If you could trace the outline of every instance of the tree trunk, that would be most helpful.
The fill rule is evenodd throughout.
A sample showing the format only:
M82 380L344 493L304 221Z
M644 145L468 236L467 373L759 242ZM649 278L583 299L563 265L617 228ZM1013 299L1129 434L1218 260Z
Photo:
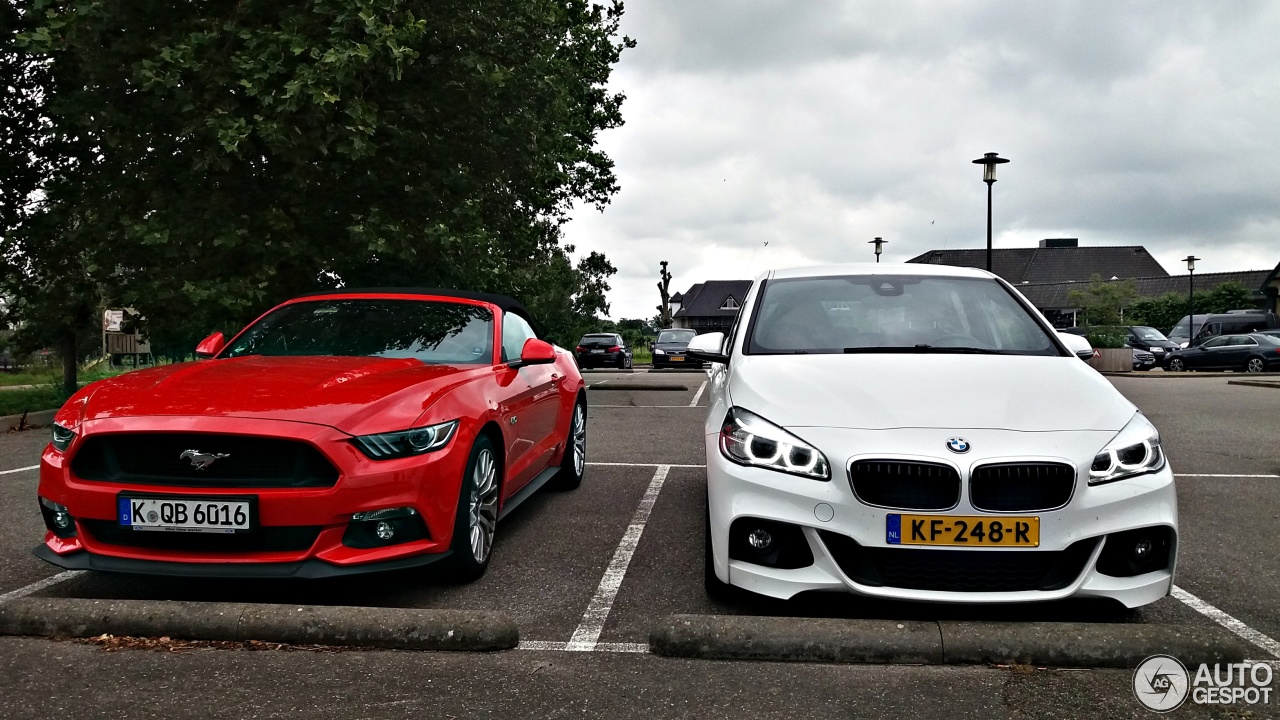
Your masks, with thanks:
M69 396L75 393L78 388L77 376L78 366L76 335L74 331L66 331L63 336L61 352L63 369L63 392Z

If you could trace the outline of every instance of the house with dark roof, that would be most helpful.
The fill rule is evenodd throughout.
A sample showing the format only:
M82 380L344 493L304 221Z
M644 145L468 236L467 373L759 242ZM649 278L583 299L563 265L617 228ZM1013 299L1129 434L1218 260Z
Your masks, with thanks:
M1095 274L1109 281L1132 280L1140 298L1153 298L1172 292L1186 294L1190 281L1187 274L1171 276L1142 246L1080 247L1076 238L1043 239L1037 248L992 249L992 270L1012 284L1057 327L1069 327L1075 324L1078 308L1070 299L1070 291L1082 289ZM1194 287L1197 292L1211 291L1226 282L1235 282L1253 290L1253 303L1259 307L1276 307L1280 284L1280 265L1274 270L1194 274ZM931 250L906 262L985 268L986 249L961 249L957 250Z
M752 284L751 280L714 280L696 284L683 293L678 293L670 298L669 302L675 327L693 329L699 333L720 332L728 333Z
M1168 273L1143 246L1116 246L1080 247L1076 238L1044 239L1036 248L999 248L992 251L992 271L1015 286L1025 283L1088 282L1095 273L1106 279L1168 277ZM935 264L985 269L986 264L986 249L955 249L951 250L931 250L907 261L911 263Z

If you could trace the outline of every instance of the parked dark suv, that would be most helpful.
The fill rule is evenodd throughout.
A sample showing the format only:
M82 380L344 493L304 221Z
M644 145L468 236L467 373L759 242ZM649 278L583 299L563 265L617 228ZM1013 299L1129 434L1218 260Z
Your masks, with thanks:
M613 333L598 333L583 336L575 350L575 356L580 368L605 367L615 367L621 369L632 368L632 351L627 346L620 335Z
M686 353L689 343L697 334L696 330L673 328L661 330L651 348L652 352L652 362L654 368L680 367L701 367L701 361L690 357Z
M1234 310L1227 313L1215 314L1194 315L1195 325L1189 329L1188 316L1184 316L1169 333L1168 338L1181 347L1195 346L1212 337L1227 334L1244 334L1267 330L1280 329L1280 318L1276 314L1259 310Z

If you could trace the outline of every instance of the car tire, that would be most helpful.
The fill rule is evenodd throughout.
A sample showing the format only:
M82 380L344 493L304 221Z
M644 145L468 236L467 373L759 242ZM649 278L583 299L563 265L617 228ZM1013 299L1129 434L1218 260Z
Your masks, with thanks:
M1265 371L1265 363L1262 358L1252 357L1247 362L1245 368L1246 372L1255 373L1259 373Z
M496 529L500 483L499 474L500 464L493 443L487 435L479 435L473 444L461 484L452 540L450 548L451 554L448 576L452 580L463 583L472 582L484 574L491 558Z
M1187 369L1183 360L1179 358L1172 358L1168 363L1167 370L1174 372L1182 372Z
M560 469L551 482L554 489L567 491L577 489L581 484L585 471L586 435L586 405L580 398L575 404L570 420L569 432L566 441L566 446Z

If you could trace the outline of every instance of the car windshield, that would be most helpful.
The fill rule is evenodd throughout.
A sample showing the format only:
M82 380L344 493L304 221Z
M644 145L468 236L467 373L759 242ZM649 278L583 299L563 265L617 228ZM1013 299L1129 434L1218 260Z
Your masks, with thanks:
M674 330L664 330L659 333L656 343L681 343L686 344L693 339L696 335L695 331L690 329L678 329Z
M1280 346L1280 336L1269 333L1264 333L1252 336L1261 343Z
M360 356L390 358L413 358L429 364L484 364L492 361L493 316L487 309L470 304L420 300L360 299L333 299L301 302L285 306L267 315L242 333L220 356L226 358L252 355L267 356Z
M1188 332L1188 318L1184 317L1172 328L1168 335L1169 338L1180 338L1185 339L1190 337L1192 333ZM1194 332L1198 333L1203 325L1203 320L1197 319L1194 325Z
M579 344L581 345L596 344L613 344L616 339L614 335L610 334L591 334L583 336Z
M1131 328L1135 335L1142 340L1154 342L1163 342L1169 339L1156 329L1149 327L1143 327L1139 326Z
M1012 294L994 280L978 278L920 276L864 275L773 280L766 284L749 335L748 354L852 353L864 352L928 352L1037 355L1060 355L1058 345Z

